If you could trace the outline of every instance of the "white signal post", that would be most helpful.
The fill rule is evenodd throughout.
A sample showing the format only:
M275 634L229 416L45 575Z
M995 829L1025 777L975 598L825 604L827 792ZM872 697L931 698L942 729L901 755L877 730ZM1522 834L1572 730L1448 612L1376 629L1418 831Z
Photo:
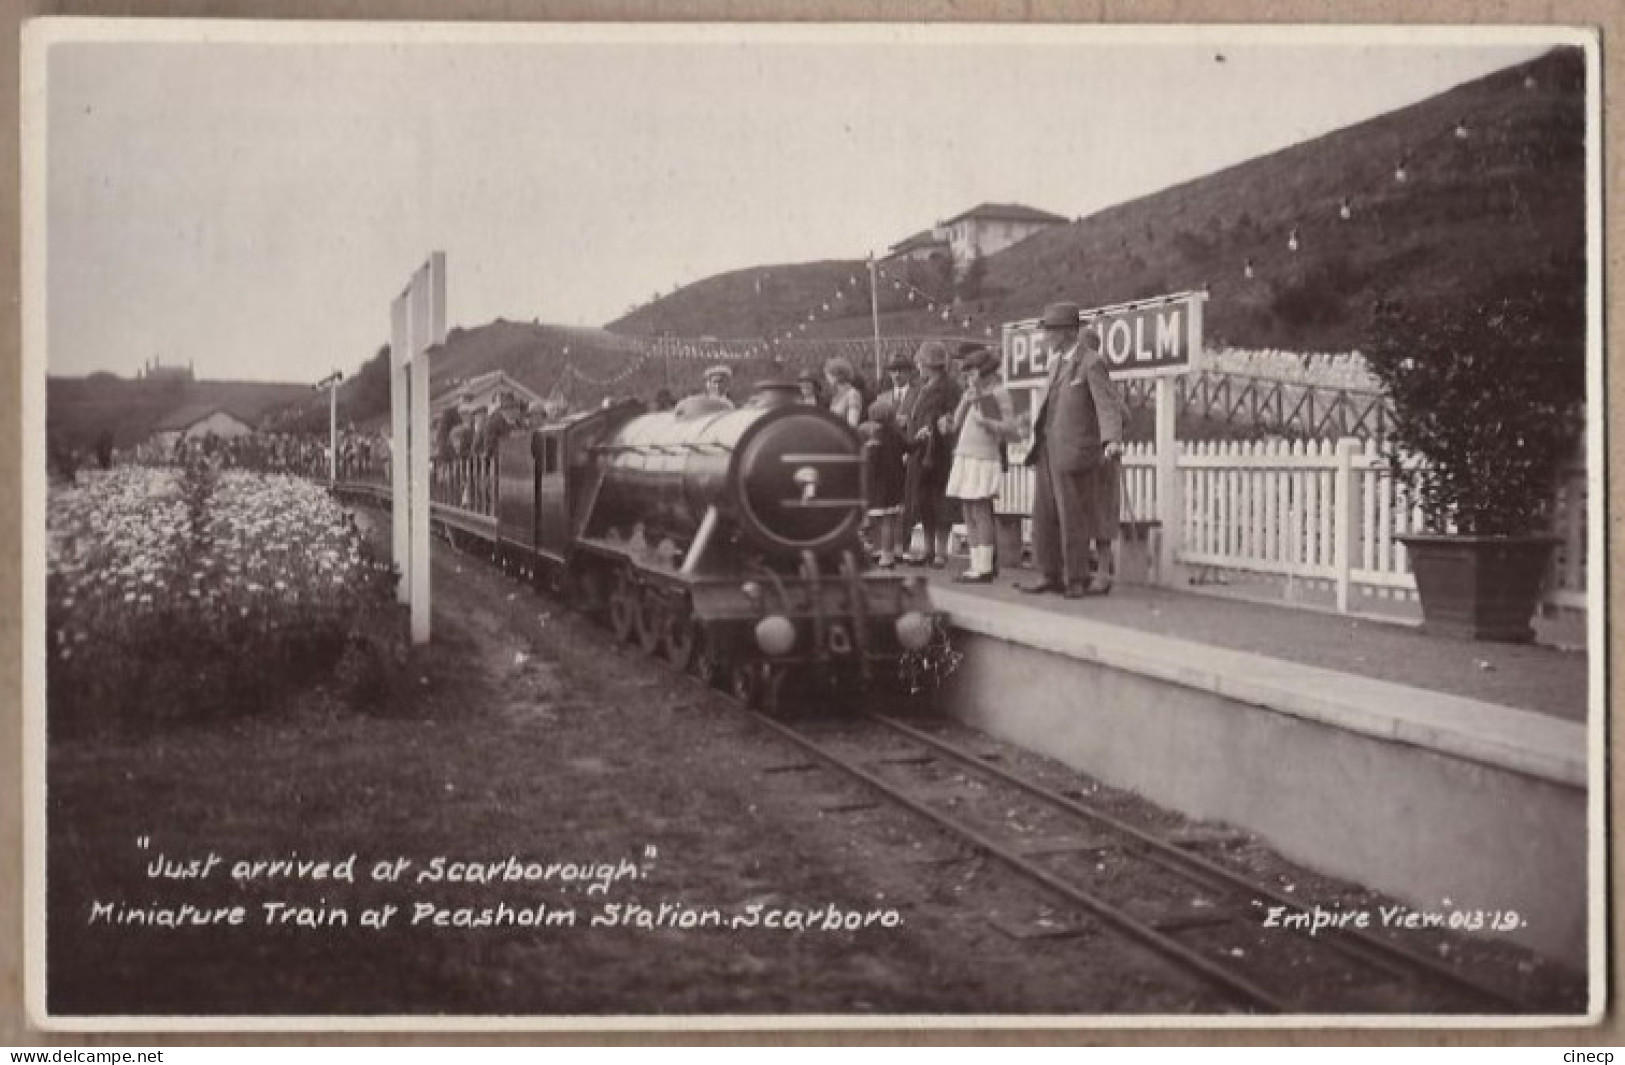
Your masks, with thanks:
M315 384L312 388L318 391L326 390L330 398L330 423L329 472L330 484L336 484L337 480L336 460L337 456L336 412L336 397L339 384L343 378L342 372L336 369L328 376Z
M875 379L877 391L884 381L883 372L878 303L877 263L872 252L868 260L871 288L871 307L875 353Z
M430 355L445 341L445 253L436 250L418 270L392 305L391 382L392 443L391 465L393 553L402 576L397 598L409 605L412 643L419 646L430 641L430 453L432 446L429 428Z

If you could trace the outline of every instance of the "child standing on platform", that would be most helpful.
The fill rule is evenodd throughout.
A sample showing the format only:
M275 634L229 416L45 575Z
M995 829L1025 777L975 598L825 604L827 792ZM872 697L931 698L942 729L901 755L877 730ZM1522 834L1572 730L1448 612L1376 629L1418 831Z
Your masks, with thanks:
M1010 395L999 379L1000 359L992 350L980 346L963 355L964 390L953 416L953 426L960 433L947 486L947 496L961 500L970 548L970 566L955 579L962 583L989 583L996 577L994 503L1004 475L1004 442L1017 428Z
M890 397L882 395L870 405L867 419L859 428L863 435L869 487L868 511L879 553L879 568L895 568L898 532L904 492L905 467L904 463L905 445L896 417L896 405Z

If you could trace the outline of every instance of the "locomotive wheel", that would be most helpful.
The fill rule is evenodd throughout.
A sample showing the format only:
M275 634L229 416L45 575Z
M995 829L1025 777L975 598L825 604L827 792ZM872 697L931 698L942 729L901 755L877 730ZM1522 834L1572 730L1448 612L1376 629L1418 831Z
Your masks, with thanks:
M609 597L609 617L611 629L616 639L621 642L630 642L634 635L637 627L638 607L636 589L623 577Z
M691 652L690 663L690 671L702 682L714 688L720 688L730 673L716 643L715 637L696 624L694 628L694 646Z
M681 607L674 607L667 611L665 619L665 655L670 664L680 670L688 670L695 660L700 638L695 624L691 619L687 610Z
M778 709L781 691L786 674L786 669L766 662L745 662L735 666L731 673L730 690L739 701L751 709L770 714Z
M589 617L600 619L607 611L610 596L607 591L609 579L605 572L594 566L587 566L577 571L567 571L564 579L568 582L570 590L570 600L577 610Z
M732 695L744 705L753 709L761 709L761 702L766 686L765 663L747 661L734 664L730 672L729 689Z
M656 655L661 649L664 635L663 631L668 614L667 607L660 593L652 589L646 589L636 598L636 636L641 649L650 656Z

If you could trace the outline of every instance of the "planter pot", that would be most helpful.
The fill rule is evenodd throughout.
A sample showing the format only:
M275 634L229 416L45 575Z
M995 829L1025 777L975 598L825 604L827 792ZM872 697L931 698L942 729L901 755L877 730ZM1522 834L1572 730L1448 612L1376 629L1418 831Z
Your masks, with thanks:
M1425 632L1470 639L1506 642L1528 642L1535 636L1530 622L1540 597L1552 552L1561 539L1553 535L1511 536L1417 535L1398 537L1407 548L1422 605Z

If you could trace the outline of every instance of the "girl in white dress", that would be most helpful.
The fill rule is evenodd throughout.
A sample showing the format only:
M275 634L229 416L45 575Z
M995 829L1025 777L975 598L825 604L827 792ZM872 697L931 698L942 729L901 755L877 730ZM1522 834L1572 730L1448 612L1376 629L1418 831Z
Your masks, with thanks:
M1000 361L998 354L982 346L963 355L964 389L952 419L959 436L947 485L947 496L961 500L970 547L970 566L955 579L962 583L990 583L998 573L995 552L994 498L998 495L1004 471L1003 444L1017 429L1011 397L999 379Z

